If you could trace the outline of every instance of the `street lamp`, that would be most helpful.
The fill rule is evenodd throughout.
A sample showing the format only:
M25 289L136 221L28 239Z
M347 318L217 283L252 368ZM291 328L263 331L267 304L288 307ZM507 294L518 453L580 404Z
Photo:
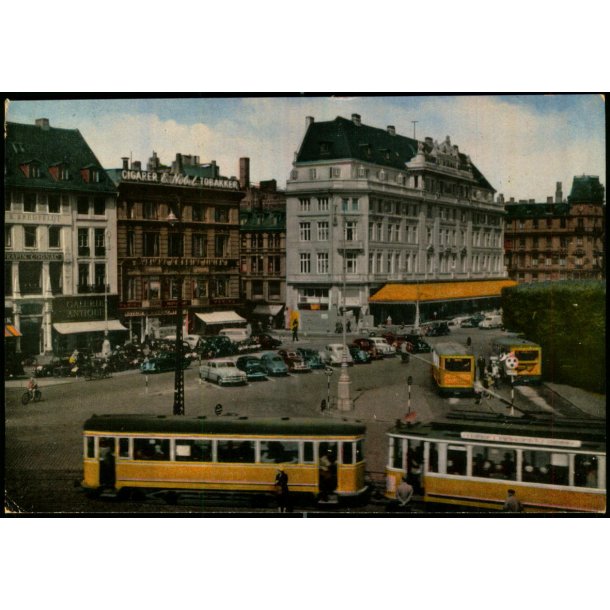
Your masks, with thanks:
M338 382L338 398L337 405L339 411L350 411L354 409L353 401L350 397L350 390L351 382L348 372L347 347L346 342L346 229L345 210L343 210L343 264L342 285L343 323L343 342L342 355L341 372Z
M182 324L182 293L183 277L181 271L182 255L182 251L184 244L182 229L182 206L181 199L177 197L178 217L170 210L167 221L171 227L177 226L180 239L178 253L178 259L176 280L177 286L176 325L175 351L176 355L173 414L176 415L185 415L184 398L184 373L182 363L183 357Z

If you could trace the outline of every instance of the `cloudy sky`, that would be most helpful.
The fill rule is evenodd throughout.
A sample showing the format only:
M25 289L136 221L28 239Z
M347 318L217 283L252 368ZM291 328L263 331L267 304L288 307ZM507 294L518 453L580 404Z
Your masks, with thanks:
M468 154L494 187L507 198L544 200L555 192L555 182L562 181L567 196L574 175L587 174L598 175L605 187L605 131L604 100L598 95L510 95L506 96L432 96L298 97L135 99L30 100L10 101L7 116L9 121L31 123L37 118L48 117L52 126L79 129L105 168L120 167L123 155L145 163L154 149L163 163L170 163L178 152L200 156L201 162L216 160L224 176L238 175L239 157L250 157L252 182L275 178L283 188L304 134L306 115L322 121L358 113L366 125L382 128L394 124L399 134L412 136L414 127L418 138L429 136L439 141L449 135L462 152Z

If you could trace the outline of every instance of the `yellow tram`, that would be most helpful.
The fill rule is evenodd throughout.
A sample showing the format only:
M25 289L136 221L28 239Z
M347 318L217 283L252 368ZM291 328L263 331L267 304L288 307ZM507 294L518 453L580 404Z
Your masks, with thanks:
M427 423L405 424L399 423L388 432L389 452L386 474L386 497L394 499L399 481L404 475L425 502L488 509L501 509L509 489L514 489L526 512L565 512L604 513L606 508L606 466L605 421L593 419L566 420L457 412L448 414L446 419Z
M470 349L456 342L442 342L433 347L431 371L433 384L440 394L470 394L474 392L475 370L475 359Z
M289 491L315 495L328 490L338 500L360 496L366 492L363 446L366 428L362 423L308 418L197 417L134 415L94 415L84 423L84 476L82 484L86 490L99 491L109 487L124 496L135 490L147 491L164 490L175 492L211 490L260 494L274 493L277 470L280 466L288 476ZM325 489L320 488L324 480Z

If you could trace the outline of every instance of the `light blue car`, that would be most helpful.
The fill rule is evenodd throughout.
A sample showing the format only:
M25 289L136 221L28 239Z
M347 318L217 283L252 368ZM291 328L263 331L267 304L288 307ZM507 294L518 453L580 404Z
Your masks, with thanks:
M269 375L288 375L288 368L281 356L274 352L264 352L260 357L261 363Z

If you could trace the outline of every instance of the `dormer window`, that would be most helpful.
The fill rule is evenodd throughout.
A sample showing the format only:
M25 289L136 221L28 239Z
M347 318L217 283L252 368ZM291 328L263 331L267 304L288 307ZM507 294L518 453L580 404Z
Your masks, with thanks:
M101 174L99 168L92 166L88 166L81 169L81 176L83 181L87 183L100 183Z
M331 151L331 143L329 142L321 142L320 145L320 154L323 155L329 155Z
M69 171L66 163L61 162L54 164L49 167L49 173L55 181L66 181L70 179Z
M20 168L23 174L28 178L40 178L41 174L40 163L36 160L31 160L25 162L20 165Z

